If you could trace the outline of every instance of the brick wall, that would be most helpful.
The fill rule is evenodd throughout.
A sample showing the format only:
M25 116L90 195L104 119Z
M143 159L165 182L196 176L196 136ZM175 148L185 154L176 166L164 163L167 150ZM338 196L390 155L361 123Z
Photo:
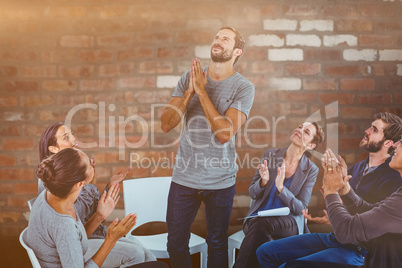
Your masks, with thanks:
M313 115L321 117L323 125L328 125L330 141L350 164L367 157L358 147L363 131L370 124L372 113L387 111L402 115L402 1L369 0L361 1L264 1L260 0L240 1L210 1L178 0L174 1L82 0L58 1L19 0L0 3L0 220L0 237L16 237L27 224L28 209L26 201L37 194L35 171L38 160L38 143L40 135L48 124L72 118L72 129L84 144L94 143L83 151L96 156L98 185L102 189L111 173L130 165L130 154L140 167L133 169L130 178L171 175L179 130L166 134L161 133L159 118L162 106L167 103L181 74L188 69L193 58L198 56L206 67L208 63L209 45L220 26L232 25L244 33L248 43L244 54L236 65L236 69L253 82L256 88L256 96L250 119L238 136L238 151L241 168L238 174L236 200L231 223L232 229L241 227L236 218L245 215L249 202L247 191L257 161L266 147L287 145L289 133L301 122ZM310 204L311 212L323 206L318 182ZM199 213L196 223L196 232L204 234L203 212ZM339 106L327 106L337 100ZM124 208L121 200L119 209Z

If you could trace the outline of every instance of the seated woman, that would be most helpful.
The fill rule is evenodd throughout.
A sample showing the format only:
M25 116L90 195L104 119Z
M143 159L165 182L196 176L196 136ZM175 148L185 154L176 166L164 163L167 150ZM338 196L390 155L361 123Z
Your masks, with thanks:
M290 208L290 215L285 216L255 217L246 219L243 226L245 237L241 245L234 267L243 267L248 268L255 267L259 267L256 255L256 251L259 246L264 243L272 240L295 235L308 231L302 214L302 210L307 208L316 179L318 172L318 168L306 155L306 150L313 150L323 141L325 136L321 127L315 122L305 122L294 130L290 138L291 143L288 148L276 149L269 149L265 151L261 159L261 163L253 178L249 189L249 193L252 200L247 216L255 216L260 211L284 207Z
M92 180L94 174L94 170L87 155L77 149L67 148L41 162L36 173L43 181L48 190L42 191L33 205L30 216L27 233L27 243L34 251L42 267L100 267L118 240L134 227L136 220L136 215L132 214L127 215L120 223L115 219L108 228L106 237L99 249L90 259L85 260L84 255L88 248L88 238L102 221L110 215L119 199L119 188L118 184L113 185L108 192L104 192L99 201L97 211L84 226L81 221L75 209L74 204L82 188Z
M117 242L115 246L111 251L105 261L102 267L126 267L138 263L155 261L156 259L153 253L147 249L136 239L121 238ZM77 141L71 130L60 122L49 125L42 135L40 141L39 148L40 162L46 158L67 148L72 148L77 147ZM84 185L75 203L75 209L84 225L96 212L98 204L100 198L100 194L97 188L92 182ZM89 258L94 255L103 243L107 233L107 225L100 224L91 236L88 242L88 249L85 257ZM126 177L127 173L115 175L111 178L105 190L115 184L119 183ZM38 192L41 193L45 188L40 178L38 181ZM92 166L94 164L91 160Z

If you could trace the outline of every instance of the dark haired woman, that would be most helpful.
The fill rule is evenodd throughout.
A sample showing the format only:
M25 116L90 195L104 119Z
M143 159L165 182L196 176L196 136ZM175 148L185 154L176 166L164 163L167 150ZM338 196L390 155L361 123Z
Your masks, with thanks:
M309 151L313 150L323 141L325 136L323 131L319 125L315 122L305 122L293 131L290 137L291 144L287 148L277 149L269 149L265 151L261 159L261 163L252 180L249 190L249 194L252 200L247 216L256 216L261 211L284 207L290 208L290 214L286 216L256 217L245 219L243 227L245 237L242 242L234 267L242 267L246 268L259 267L258 261L256 255L256 251L259 246L264 243L276 239L295 235L307 231L304 224L304 218L302 214L302 210L307 208L318 173L318 168L306 155Z
M147 249L136 239L121 238L112 250L103 264L103 267L126 267L138 263L155 261L156 259L153 253ZM59 121L47 127L41 137L39 147L39 153L41 161L47 157L59 152L67 148L73 148L77 147L77 141L74 135L69 128ZM83 187L75 203L76 211L84 225L96 212L98 203L100 198L100 194L97 188L92 182ZM105 239L108 226L100 224L91 236L88 242L89 247L85 257L90 258L99 248ZM107 187L121 182L128 173L114 175L110 180ZM40 178L38 181L38 192L42 192L45 188Z
M115 244L122 237L135 225L137 215L129 214L119 223L117 218L109 226L105 240L97 252L93 255L91 259L85 260L84 255L88 247L88 239L99 224L108 217L113 210L119 198L119 188L118 184L113 185L108 192L104 192L99 201L96 213L83 225L75 209L74 204L82 188L90 182L94 174L94 170L87 155L77 149L67 148L44 160L38 167L37 174L43 181L48 190L41 192L33 205L29 221L27 235L27 243L34 251L42 267L100 267Z

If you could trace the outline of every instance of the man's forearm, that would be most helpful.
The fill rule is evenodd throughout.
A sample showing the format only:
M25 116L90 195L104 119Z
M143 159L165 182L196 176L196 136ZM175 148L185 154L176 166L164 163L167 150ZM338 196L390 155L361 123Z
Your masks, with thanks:
M214 134L218 139L220 143L224 143L230 140L234 135L233 131L233 127L232 123L219 113L214 106L205 90L202 94L198 94L202 108L209 124L211 129Z
M191 100L195 93L191 93L187 90L183 96L177 103L169 103L165 109L161 117L161 127L164 133L166 133L170 131L177 126L180 122Z

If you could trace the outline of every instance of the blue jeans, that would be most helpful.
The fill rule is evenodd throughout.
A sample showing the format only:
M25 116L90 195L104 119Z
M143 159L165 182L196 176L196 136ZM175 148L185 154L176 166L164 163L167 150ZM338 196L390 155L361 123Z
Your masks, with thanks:
M207 236L206 241L208 245L208 259L207 266L213 268L227 267L228 255L228 250L227 233L229 225L229 221L235 193L235 185L228 188L216 190L200 190L186 187L173 182L172 181L168 198L167 218L168 238L167 247L172 267L184 268L188 267L192 267L188 244L190 236L190 228L202 201L205 205L207 228Z
M353 266L359 266L364 264L364 257L368 254L366 250L358 246L350 244L342 244L337 241L335 235L332 233L316 233L312 234L307 234L299 235L269 242L262 245L257 249L257 258L262 268L271 267L334 267L338 264L342 264L337 267ZM330 263L330 265L324 265L324 263Z

